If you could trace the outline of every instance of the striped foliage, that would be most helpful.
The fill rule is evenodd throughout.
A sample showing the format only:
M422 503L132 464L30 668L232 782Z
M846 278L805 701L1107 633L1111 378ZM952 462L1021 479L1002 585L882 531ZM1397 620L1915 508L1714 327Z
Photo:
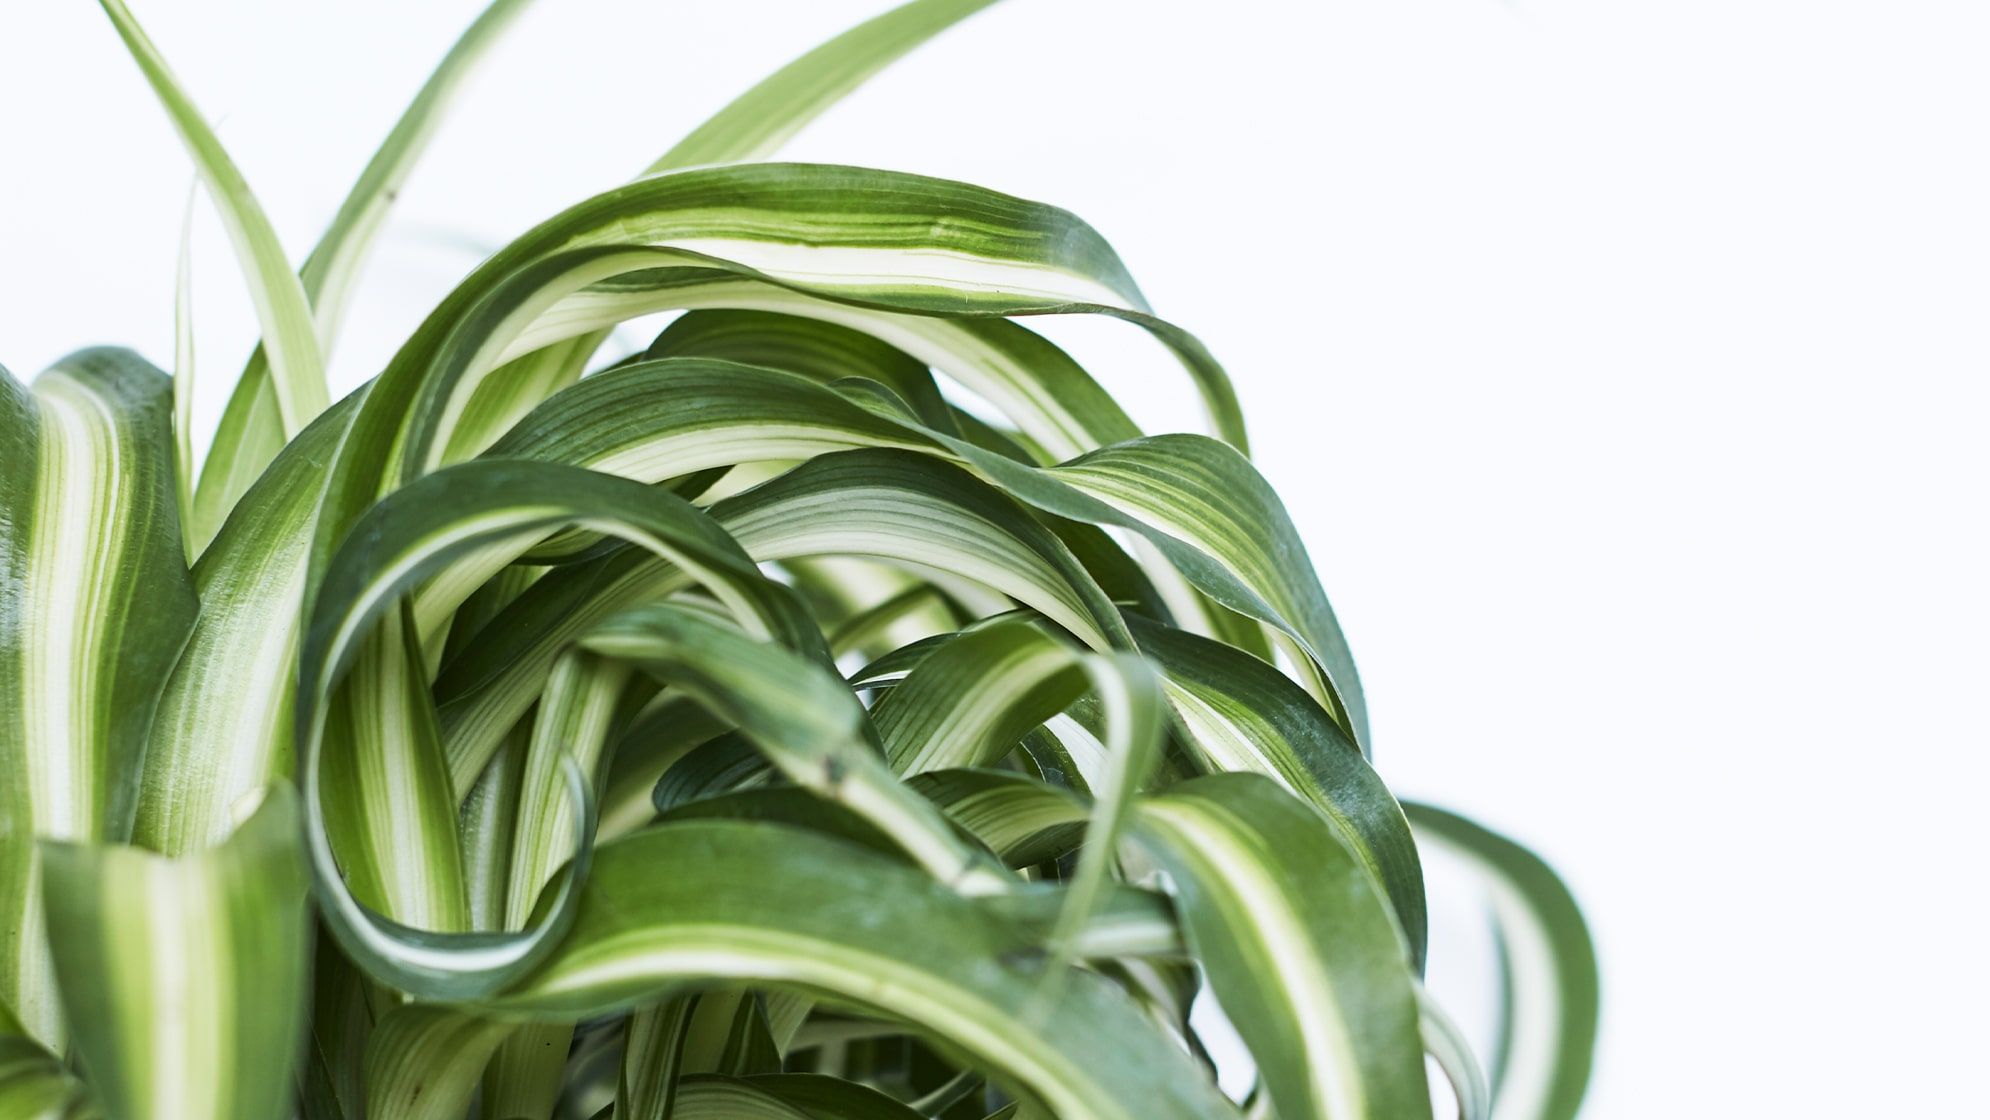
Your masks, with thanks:
M301 267L292 267L243 176L123 0L100 1L189 152L237 253L264 332L198 470L187 430L194 376L183 252L173 376L122 350L84 350L25 384L0 376L0 1111L11 1117L834 1119L1428 1117L1448 1098L1463 1116L1567 1118L1580 1103L1596 1026L1595 956L1570 896L1536 857L1458 816L1400 804L1377 773L1358 673L1299 531L1250 459L1242 416L1223 366L1185 329L1156 315L1105 238L1070 212L968 184L863 167L767 162L784 140L884 66L993 0L913 0L821 46L747 91L627 184L609 184L496 251L437 305L375 378L334 400L323 369L369 249L448 105L527 0L494 0L420 90ZM1428 949L1420 843L1453 849L1490 884L1507 964L1507 1014L1488 1077L1420 981ZM1161 341L1207 405L1208 433L1149 434L1031 320L1056 314L1115 317ZM1241 1100L1220 1092L1196 1003L1214 1001L1248 1049L1256 1086ZM606 346L615 325L665 311L677 316L639 352ZM1433 1096L1426 1056L1455 1088Z

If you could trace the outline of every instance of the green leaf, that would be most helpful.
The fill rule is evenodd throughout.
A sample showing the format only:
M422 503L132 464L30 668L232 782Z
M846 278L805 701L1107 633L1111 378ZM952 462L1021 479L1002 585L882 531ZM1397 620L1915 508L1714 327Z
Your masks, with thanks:
M190 190L182 220L175 280L174 323L174 367L172 372L174 459L176 488L183 551L190 567L209 536L204 534L197 542L191 530L196 523L194 496L197 473L192 441L195 363L194 338L192 328L192 260L191 247L195 190Z
M1142 652L1164 672L1173 715L1207 768L1220 771L1254 771L1272 777L1322 811L1350 851L1368 868L1391 902L1409 943L1411 959L1421 968L1427 945L1425 890L1417 848L1401 806L1352 741L1311 696L1273 666L1220 642L1132 617L1130 621Z
M127 847L45 842L46 905L56 968L84 1070L112 1119L204 1117L261 1120L289 1112L308 1003L310 936L307 883L298 851L295 793L280 783L235 834L222 844L194 856L172 859Z
M329 354L353 286L392 206L447 111L480 62L532 0L494 0L445 55L352 186L331 223L298 272L297 282L312 311L324 351ZM196 553L207 546L227 515L296 429L285 424L270 349L260 345L237 381L218 426L194 502L196 515L190 519L190 540Z
M919 448L961 463L1007 494L1049 515L1133 531L1157 549L1195 587L1226 608L1266 622L1302 653L1298 661L1318 668L1316 692L1360 743L1365 741L1367 717L1351 655L1290 518L1261 476L1230 447L1198 436L1167 436L1118 443L1051 469L1036 469L954 437L870 410L802 377L705 359L672 358L633 364L582 383L550 399L493 448L492 455L556 459L652 481L751 457L794 458L850 447Z
M286 447L286 436L272 378L264 361L260 377L241 379L228 398L194 485L188 529L189 550L198 558L209 547L245 493L258 483L272 463Z
M375 1024L399 999L372 981L341 954L332 938L319 936L314 947L310 1036L299 1077L301 1120L347 1120L365 1115L365 1055Z
M1026 932L908 867L842 844L762 824L698 821L659 826L603 847L582 898L579 917L557 952L499 1001L501 1007L563 1015L587 1015L627 1006L673 982L712 979L798 985L899 1017L941 1037L1066 1115L1113 1120L1226 1117L1236 1114L1199 1070L1110 984L1087 972L1074 973L1036 1019L1026 1018L1044 974Z
M366 1053L366 1117L382 1120L460 1120L466 1111L487 1063L499 1044L517 1029L515 1024L432 1005L407 1004L387 1014L374 1029Z
M36 838L114 842L128 838L144 738L165 675L185 638L196 607L178 534L169 379L129 351L96 348L69 356L36 379L31 391L0 371L0 553L0 775L0 996L35 1039L59 1049L64 1035L43 930Z
M1087 682L1081 655L1024 620L995 622L950 639L925 658L874 706L873 713L894 771L908 775L949 768L990 766L1005 757L1028 731L1067 708L1085 691Z
M1070 705L1087 687L1098 696L1107 734L1103 753L1088 784L1095 793L1082 852L1069 880L1064 910L1052 940L1062 946L1083 926L1102 887L1134 791L1145 781L1158 755L1166 710L1159 676L1143 661L1131 655L1088 655L1075 651L1025 621L1001 621L951 639L922 661L877 705L878 718L889 758L900 772L994 763L1011 750L1023 734Z
M849 379L866 379L880 383L906 402L924 425L952 431L952 412L925 363L870 335L825 321L771 312L746 310L704 310L688 312L673 321L641 356L647 361L674 358L703 358L794 373L826 387Z
M569 758L597 787L613 731L618 704L629 676L628 668L575 650L561 659L541 695L525 755L517 806L511 821L514 844L509 860L502 929L523 929L539 902L543 889L573 854L574 808L562 778L562 767Z
M1139 657L1127 654L1089 656L1082 663L1097 695L1107 734L1101 772L1087 779L1093 794L1093 805L1078 862L1067 885L1063 911L1053 936L1060 959L1064 961L1102 892L1137 789L1146 781L1160 753L1166 708L1160 676Z
M60 1061L31 1039L11 1030L0 1034L0 1115L28 1120L98 1120L102 1115L84 1084L66 1069ZM19 1024L0 1024L11 1029Z
M458 824L458 802L444 755L413 613L404 600L399 611L390 611L362 641L342 686L334 693L327 714L328 736L341 746L328 760L329 785L346 793L325 803L328 829L341 838L349 887L377 911L406 926L433 931L464 931L470 928L469 902Z
M238 256L269 354L273 392L284 435L294 435L329 404L321 352L308 299L268 219L245 180L123 0L99 0L153 90L192 157Z
M766 157L822 112L886 66L960 20L992 4L995 0L912 0L839 35L792 62L739 96L649 166L645 174L699 165L739 162Z
M633 271L688 263L725 265L753 278L804 286L820 296L863 301L901 311L989 315L1097 308L1128 310L1141 300L1119 260L1095 231L1064 211L962 184L896 173L824 165L766 164L692 170L653 177L604 193L549 220L492 257L439 306L376 382L335 475L333 510L321 532L326 542L336 541L391 476L407 477L434 468L482 379L510 359L659 307L556 314L545 332L530 331L562 296Z
M265 334L226 408L206 471L193 478L190 302L182 244L173 383L122 352L86 351L27 389L0 386L0 906L0 1115L600 1120L759 1116L771 1120L1302 1117L1428 1119L1426 1056L1452 1081L1463 1120L1572 1116L1587 1077L1595 1030L1595 955L1566 891L1526 852L1434 809L1409 819L1376 773L1355 663L1293 520L1253 465L1228 375L1195 337L1154 313L1106 240L1066 210L953 181L839 165L754 162L874 72L990 0L912 0L806 55L740 97L636 180L573 205L493 253L436 305L373 382L327 408L322 365L363 260L448 103L529 0L495 0L422 87L296 276L239 173L120 0L101 1L189 148L240 256ZM1419 985L1427 934L1419 840L1457 846L1491 883L1510 978L1507 1036L1489 1089L1461 1033ZM1169 348L1199 389L1215 436L1147 435L1073 357L1024 324L1031 315L1120 318ZM1189 1009L1215 998L1250 1048L1260 1080L1242 1109L1223 1097ZM681 312L645 349L624 340L631 319Z
M493 280L478 330L456 339L458 346L481 345L485 351L463 372L444 370L444 382L466 378L472 386L488 366L634 317L683 308L727 308L762 311L815 320L866 333L949 376L1007 413L1029 439L1061 458L1141 434L1121 408L1065 352L1021 325L989 315L1096 314L1133 319L1152 333L1188 339L1179 327L1110 304L1009 298L985 292L972 304L961 302L974 293L957 278L945 281L956 294L943 297L934 277L908 272L905 289L882 286L878 277L775 275L748 263L668 248L631 246L618 249L597 247L546 257L536 268ZM875 188L862 185L863 178L890 173L806 165L766 165L774 171L814 179L835 171L855 178L850 190L903 189L891 178ZM1228 379L1207 352L1184 345L1185 352L1204 354L1190 370L1213 396L1229 398ZM1241 421L1212 405L1219 433L1234 445L1242 439ZM449 385L450 398L461 399L477 390Z
M1592 1068L1598 1028L1599 988L1597 956L1586 923L1566 886L1540 858L1518 844L1456 814L1429 805L1405 805L1420 838L1465 860L1486 882L1497 920L1507 985L1501 1045L1492 1064L1493 1115L1499 1120L1569 1120L1578 1114Z
M1420 1029L1426 1050L1445 1074L1453 1089L1459 1120L1489 1120L1491 1112L1491 1094L1483 1073L1462 1031L1419 984Z
M250 491L194 568L199 614L166 678L145 749L134 842L169 855L186 854L218 841L231 830L237 804L252 796L273 778L294 774L293 709L309 551L328 461L354 415L360 396L354 395L333 406L291 443Z
M931 771L914 776L908 784L934 801L955 821L1013 866L1028 866L1056 859L1076 848L1082 837L1082 826L1089 816L1089 804L1069 790L1014 773L989 770L962 769Z
M553 1022L522 1025L502 1041L485 1070L482 1085L481 1105L486 1114L514 1120L551 1120L566 1071L576 1028L572 1022Z
M714 504L711 514L756 562L828 555L862 556L955 573L1025 602L1099 649L1132 645L1118 612L1059 539L1016 504L954 467L916 455L863 451L818 457L756 489ZM673 565L627 552L548 575L485 628L490 638L444 669L436 684L451 758L480 764L528 705L560 649L617 609L667 594L687 581ZM861 522L847 515L853 508L869 511Z
M310 301L327 351L336 335L350 291L394 203L444 118L489 52L529 6L533 0L493 0L456 41L423 84L353 184L332 221L299 270L300 284Z
M914 1120L925 1115L875 1089L839 1078L803 1073L781 1073L733 1079L704 1076L688 1077L680 1087L676 1120L704 1117L720 1120L765 1116L770 1120L800 1117L809 1120Z
M1413 978L1394 919L1370 876L1320 815L1261 775L1218 773L1188 781L1138 803L1137 832L1173 880L1189 945L1208 973L1212 990L1249 1047L1280 1117L1383 1118L1401 1120L1430 1115Z
M652 605L621 613L590 632L581 642L588 650L633 663L662 682L686 693L740 729L789 779L825 799L842 803L899 843L940 881L964 890L998 890L1003 881L960 841L929 804L899 783L866 741L867 721L864 711L837 676L793 652L669 605Z
M673 495L626 480L548 464L490 462L466 464L420 479L375 507L336 558L318 595L302 654L296 728L302 752L309 851L332 933L375 974L406 990L440 999L487 992L524 967L557 937L568 908L556 900L542 926L519 934L422 935L371 911L346 888L328 827L343 820L364 819L366 808L351 804L358 790L324 782L328 722L336 689L352 670L370 631L418 585L452 604L536 540L561 527L584 522L633 540L699 577L751 631L796 643L821 640L786 590L768 580L705 515ZM594 799L577 767L568 765L575 799L586 808L574 815L578 877L590 847ZM453 782L466 793L484 759L458 768L451 757ZM369 844L346 858L392 856ZM387 813L427 813L429 808L384 806ZM332 739L334 752L351 746ZM327 796L343 803L328 810Z
M695 1005L695 997L675 997L636 1011L630 1016L613 1113L618 1120L671 1120L682 1078L682 1060L690 1018Z

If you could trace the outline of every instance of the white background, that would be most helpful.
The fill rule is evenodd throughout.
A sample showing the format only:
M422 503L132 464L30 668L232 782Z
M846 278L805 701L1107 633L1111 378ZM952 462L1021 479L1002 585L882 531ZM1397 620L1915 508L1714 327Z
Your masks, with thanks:
M1075 209L1113 239L1158 310L1200 332L1239 380L1262 464L1299 522L1362 663L1384 775L1406 795L1448 803L1527 840L1564 869L1593 918L1605 965L1605 1032L1590 1116L1960 1116L1978 1109L1982 1054L1986 623L1985 443L1990 349L1990 10L1969 2L1344 0L1334 3L1008 0L883 76L801 137L787 154L959 177ZM405 194L334 365L338 389L358 383L477 255L575 199L626 178L733 93L818 40L882 8L875 0L547 1L501 49ZM83 343L124 342L169 363L173 258L190 166L95 5L16 0L0 18L0 360L23 377ZM134 1L301 259L370 150L478 0ZM202 424L211 425L254 331L223 237L205 214L196 230ZM1055 330L1156 429L1196 422L1183 377L1132 329L1107 323ZM1467 935L1474 903L1439 875L1437 985L1475 1021L1483 1015L1483 955Z

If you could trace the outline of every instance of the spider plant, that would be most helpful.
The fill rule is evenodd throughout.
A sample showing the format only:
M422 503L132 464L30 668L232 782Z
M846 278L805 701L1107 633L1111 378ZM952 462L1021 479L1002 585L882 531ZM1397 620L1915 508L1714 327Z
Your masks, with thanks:
M763 162L783 140L880 68L989 0L915 0L833 39L743 94L634 179L579 202L492 254L443 300L372 381L334 402L323 371L345 304L390 206L462 82L526 4L496 0L441 62L300 268L292 269L250 189L122 0L101 3L185 143L238 255L263 333L196 472L183 247L179 344L170 376L125 349L82 350L24 385L0 378L0 1114L178 1118L1088 1118L1429 1117L1434 1057L1463 1116L1570 1117L1583 1094L1596 1019L1595 959L1567 891L1525 850L1447 812L1399 803L1376 773L1356 669L1297 530L1252 462L1231 382L1194 335L1153 314L1107 242L1071 213L963 183L854 167ZM1506 963L1504 1033L1489 1079L1420 983L1427 941L1420 849L1450 848L1487 881ZM1211 434L1146 435L1073 358L1024 324L1045 315L1107 315L1160 339L1202 394ZM1218 1006L1251 1058L1242 1102L1220 1093L1198 1000ZM639 352L607 353L616 324L668 310L683 313Z

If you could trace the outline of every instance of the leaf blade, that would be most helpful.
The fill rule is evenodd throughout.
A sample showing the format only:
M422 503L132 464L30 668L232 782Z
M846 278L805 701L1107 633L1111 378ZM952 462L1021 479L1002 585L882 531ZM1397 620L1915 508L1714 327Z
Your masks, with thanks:
M165 675L193 619L193 594L178 537L168 378L128 350L95 349L72 355L38 377L30 390L0 370L0 447L9 466L0 484L0 719L0 907L0 996L44 1045L61 1046L62 1022L43 930L37 837L103 842L128 837L144 737Z
M624 1005L679 979L726 976L745 981L797 984L887 1009L949 1039L1052 1103L1059 1114L1113 1120L1230 1117L1236 1111L1118 990L1086 973L1074 973L1037 1023L1026 1018L1042 974L1029 968L1014 930L978 904L954 894L909 868L830 840L802 844L773 826L697 820L659 826L604 847L571 936L558 953L497 1002L520 1012L583 1014ZM665 865L686 869L684 876L656 876L647 869Z
M309 931L305 875L297 852L295 794L280 784L241 828L220 846L177 861L135 849L47 842L47 902L56 965L84 1067L113 1120L196 1116L258 1120L283 1113L291 1102L308 1001Z
M740 95L651 164L644 174L699 165L748 161L769 155L797 131L880 70L955 23L991 5L995 0L913 0L855 27L801 56Z
M1184 782L1139 803L1138 833L1175 882L1190 947L1207 970L1212 987L1250 1048L1281 1117L1402 1118L1430 1117L1413 983L1400 935L1373 881L1318 815L1266 778L1251 774L1214 774Z
M1578 1114L1593 1064L1600 1010L1599 970L1594 942L1572 894L1548 865L1528 849L1462 816L1430 805L1410 803L1405 808L1420 837L1465 858L1491 887L1501 936L1501 952L1510 979L1502 1044L1491 1069L1494 1120L1572 1120Z
M268 219L246 181L123 0L99 0L191 155L234 247L269 350L273 392L286 436L293 435L330 404L322 356L308 299Z

